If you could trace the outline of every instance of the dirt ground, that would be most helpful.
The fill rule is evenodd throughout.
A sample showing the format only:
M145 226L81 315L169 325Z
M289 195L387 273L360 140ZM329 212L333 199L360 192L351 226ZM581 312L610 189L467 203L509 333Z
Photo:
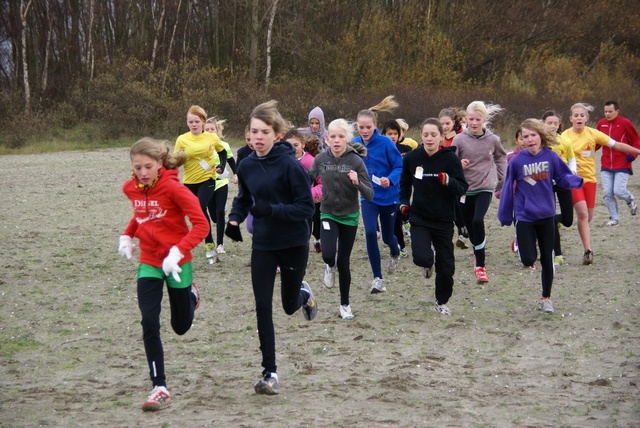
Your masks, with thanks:
M495 200L487 217L489 285L478 286L472 276L472 251L458 249L454 294L449 305L453 315L446 317L433 312L433 279L425 280L410 258L401 260L397 273L385 276L388 293L369 295L371 276L361 227L352 258L353 283L351 304L356 318L349 322L338 317L339 291L322 286L323 265L320 255L311 253L307 276L321 309L316 319L307 323L299 312L289 317L282 312L278 292L274 300L281 395L257 396L252 389L261 371L249 270L250 235L241 243L224 242L227 253L216 265L205 264L203 244L196 249L195 277L204 298L191 331L179 337L170 329L166 298L162 316L169 389L174 399L173 406L157 413L144 413L139 408L151 389L141 336L135 288L136 264L117 255L118 238L131 216L131 207L119 188L131 173L127 149L0 157L2 200L0 211L0 427L72 426L149 427L192 426L241 427L278 426L340 427L344 426L409 427L418 426L619 427L640 425L639 368L640 340L640 215L632 217L622 203L620 226L602 227L607 218L600 188L591 232L596 264L581 266L582 251L576 227L562 230L566 263L559 268L553 288L554 315L539 312L540 274L522 267L509 248L514 228L498 226ZM634 175L629 189L640 199L640 180Z

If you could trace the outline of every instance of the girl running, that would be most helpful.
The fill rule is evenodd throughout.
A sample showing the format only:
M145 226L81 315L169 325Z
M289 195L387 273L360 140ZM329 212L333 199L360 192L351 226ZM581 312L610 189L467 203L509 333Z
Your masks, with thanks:
M422 122L421 133L422 147L405 155L400 184L400 211L411 212L411 237L414 263L422 268L424 277L431 278L435 262L436 273L435 286L435 295L436 299L434 309L442 315L451 315L450 309L446 305L452 295L455 266L454 246L451 239L455 214L456 203L468 188L461 163L454 150L447 148L439 149L442 143L444 131L438 119L430 118Z
M310 220L311 232L314 238L314 248L317 254L322 252L320 226L320 203L322 195L322 181L319 177L311 182L311 190L316 208L313 216ZM306 150L306 141L307 137L303 136L301 132L292 128L285 135L283 139L291 144L296 151L295 156L306 171L309 171L314 161L314 156Z
M596 145L606 146L622 152L639 155L640 150L628 145L615 141L605 134L593 128L586 126L589 116L589 112L594 110L592 106L582 103L576 103L571 108L570 120L572 127L564 131L561 135L571 141L577 164L577 174L584 179L584 186L580 189L572 189L572 197L578 224L578 229L584 249L583 260L583 265L589 265L593 263L594 254L591 248L590 235L590 223L593 217L595 205L596 189L595 153Z
M254 216L251 267L252 284L255 300L260 349L262 353L263 378L255 384L255 393L272 395L279 393L279 381L277 373L272 304L276 270L279 265L281 272L281 296L283 308L286 314L291 315L301 308L305 319L311 320L316 316L317 306L309 286L303 279L308 259L309 227L308 219L312 216L315 208L309 185L309 175L294 157L295 149L287 142L276 142L276 135L282 133L286 125L277 108L277 102L273 100L256 107L250 115L249 129L254 150L238 167L239 191L234 201L225 234L235 241L242 241L239 225L250 213Z
M572 193L571 189L567 189L560 186L554 185L554 189L560 210L560 214L556 214L555 219L556 227L555 231L554 252L554 266L558 266L564 262L561 245L560 230L560 224L568 228L572 226L573 220L573 208ZM552 145L551 149L558 154L565 163L574 174L578 171L575 156L571 142L558 133L562 131L561 117L555 111L549 110L543 114L542 120L545 125L547 130L551 135L559 144Z
M515 221L518 239L521 262L528 267L537 259L536 240L540 249L542 293L540 309L551 314L554 310L550 296L554 274L553 265L553 248L556 210L553 186L553 182L562 187L569 188L580 188L583 184L582 178L574 174L558 155L552 152L550 146L557 144L542 122L536 119L527 119L521 125L523 140L526 148L511 160L507 168L506 176L498 212L498 218L502 226L508 226Z
M214 223L216 223L216 254L225 254L224 246L225 212L229 188L229 179L224 169L216 168L217 178L215 182L215 187L213 195L209 201L208 208L209 213ZM207 119L205 126L205 131L217 135L222 139L225 120L218 120L214 117ZM236 171L236 165L231 148L227 142L220 141L225 148L228 164L235 177ZM215 158L214 164L219 165L220 161L216 151L214 153ZM208 259L212 262L213 258Z
M459 109L452 107L441 110L438 117L443 129L443 141L441 145L443 147L450 147L456 135L463 131ZM468 231L465 225L460 205L460 201L457 200L455 210L455 222L457 229L458 235L455 246L461 249L467 249L469 248L466 241L469 236Z
M457 154L464 169L465 177L469 186L466 194L461 199L461 208L465 224L468 230L471 243L474 249L475 260L474 273L479 284L489 282L485 265L485 256L486 236L484 226L484 218L491 202L493 191L501 189L505 173L507 160L505 151L498 136L492 133L487 127L493 117L503 110L499 105L487 105L481 101L473 101L466 109L467 128L453 139L452 146L457 148Z
M190 107L187 113L187 124L190 131L179 136L174 147L174 154L183 151L186 155L186 160L183 178L184 185L198 198L200 206L205 217L209 223L208 205L215 189L215 181L217 177L216 168L224 169L226 165L227 154L225 148L221 143L220 138L215 134L204 132L204 127L206 120L206 112L200 107L195 105ZM205 239L205 256L209 259L215 258L215 253L211 225ZM220 164L215 163L214 150L219 154Z
M124 183L122 190L132 203L134 215L119 241L119 254L130 260L135 249L133 238L138 238L140 251L140 263L138 269L137 289L138 305L142 315L143 340L153 386L152 392L142 406L143 411L156 411L170 406L172 402L166 383L163 346L160 337L160 317L163 288L166 281L171 311L171 326L178 335L184 335L191 327L195 310L199 305L199 293L193 280L191 251L206 236L209 226L195 196L179 182L177 168L186 162L186 156L182 151L172 156L167 146L144 137L131 147L130 154L133 170L132 179ZM192 228L188 228L185 217L189 218Z
M364 159L374 190L374 197L371 201L361 198L361 207L366 239L367 251L374 278L371 287L371 294L385 292L386 288L382 276L380 253L377 240L377 224L379 216L383 242L389 247L390 253L387 265L387 273L393 274L397 267L400 251L397 239L394 234L394 224L398 206L399 180L402 169L402 156L390 139L380 134L377 128L377 112L386 111L391 111L399 106L392 95L373 107L360 111L357 116L357 127L360 135L352 141L365 145L368 154Z
M326 264L324 279L325 286L330 289L334 286L336 269L339 273L340 295L339 315L344 319L353 319L353 315L349 300L349 295L351 282L350 257L355 240L359 217L359 203L358 192L366 201L373 199L374 194L367 170L360 156L366 156L366 150L359 144L349 144L354 135L354 127L342 118L330 122L327 141L329 148L316 157L310 170L311 179L322 178L321 220L322 256ZM361 146L364 152L359 154L354 146Z

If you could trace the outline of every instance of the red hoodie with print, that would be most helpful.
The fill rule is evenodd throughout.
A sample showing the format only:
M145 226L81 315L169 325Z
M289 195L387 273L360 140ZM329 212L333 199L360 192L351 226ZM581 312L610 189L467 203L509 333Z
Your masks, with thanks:
M148 264L157 267L162 267L162 262L168 254L171 247L175 245L185 257L179 263L183 264L192 260L191 250L197 246L206 236L209 231L209 225L200 207L198 199L189 189L179 182L177 169L169 170L162 168L160 172L160 178L153 187L146 190L141 189L136 186L140 183L136 176L123 184L122 191L131 200L133 209L134 215L123 234L138 238L140 251L140 263ZM186 215L193 226L190 231L185 220Z

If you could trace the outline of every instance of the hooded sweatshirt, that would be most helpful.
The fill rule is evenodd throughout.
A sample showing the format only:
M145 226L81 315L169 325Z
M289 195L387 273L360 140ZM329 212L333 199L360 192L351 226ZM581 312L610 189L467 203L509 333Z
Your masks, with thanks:
M325 118L323 110L318 106L317 106L311 110L309 114L307 123L309 124L312 119L317 119L320 124L319 130L317 132L313 132L310 126L306 128L300 128L299 130L305 135L313 135L317 137L319 144L320 150L326 150L328 147L325 140L326 138L327 132L325 128Z
M468 187L460 161L455 153L455 149L446 147L429 156L423 146L405 155L403 168L400 183L400 204L411 206L411 224L425 225L433 221L453 223L455 216L455 206L460 196L464 195ZM438 173L446 173L449 177L448 185L443 185L438 178ZM409 202L413 191L413 201ZM421 174L419 168L423 169Z
M558 185L565 188L581 188L583 184L583 178L574 174L559 156L549 148L544 148L534 156L527 150L523 150L510 161L507 168L504 189L513 189L509 191L503 190L499 205L498 216L501 226L510 225L513 220L531 222L556 216L556 206L553 188L553 180Z
M457 147L457 154L460 159L467 159L471 162L464 170L466 180L469 185L467 194L476 194L480 192L491 192L501 189L505 174L507 163L506 153L501 144L500 138L488 129L484 129L484 134L480 136L476 136L472 135L468 128L453 138L452 146Z
M269 203L272 209L272 215L253 219L253 239L252 248L256 250L269 251L308 245L310 233L308 220L315 213L315 206L311 193L309 176L295 156L295 150L291 144L285 141L276 143L265 157L259 157L254 150L238 167L239 192L233 202L233 206L229 215L229 221L243 222L253 204L253 200Z
M209 225L200 207L197 197L186 187L179 182L177 169L168 170L163 168L159 172L161 177L154 186L147 190L143 190L136 187L140 182L136 177L124 183L121 190L131 200L134 215L123 234L139 239L140 257L140 263L148 264L157 267L162 267L162 262L168 254L171 247L175 245L185 257L179 263L184 264L192 259L191 251L205 238L209 231ZM185 216L189 217L192 227L190 231L185 220Z
M367 150L367 156L363 159L368 171L374 191L374 197L371 202L380 206L386 206L397 204L399 200L399 181L402 170L402 156L394 144L388 137L381 135L376 128L373 134L369 141L365 143L360 136L354 138L353 142L363 144ZM375 182L374 176L378 179L385 177L389 179L391 183L389 187L385 188Z
M359 211L359 204L358 191L365 200L372 200L374 193L367 170L361 156L366 155L366 149L360 155L351 144L347 144L345 152L337 159L329 149L317 155L309 172L312 178L321 177L323 182L320 212L337 216L341 216L354 213ZM354 186L347 174L351 170L356 171L358 175L359 185Z

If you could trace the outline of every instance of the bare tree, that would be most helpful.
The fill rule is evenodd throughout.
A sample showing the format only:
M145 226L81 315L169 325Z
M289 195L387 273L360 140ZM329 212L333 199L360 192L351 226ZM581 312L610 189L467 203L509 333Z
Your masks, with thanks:
M259 20L259 0L252 0L251 7L250 43L249 56L249 77L251 81L255 81L257 77L258 44L258 36L260 23Z
M30 88L28 74L29 76L28 68L27 45L27 39L26 35L27 27L27 15L32 2L31 0L25 5L24 0L20 0L20 8L21 30L22 54L23 82L24 88L25 113L30 113Z
M155 30L154 42L153 43L151 63L151 70L155 70L155 64L158 46L159 42L159 38L163 30L166 10L166 0L163 0L162 5L162 9L158 24Z
M278 0L274 0L273 5L271 9L270 17L268 27L266 43L266 56L267 64L266 68L265 85L268 86L270 82L271 64L271 56L272 34L273 26L275 18Z

